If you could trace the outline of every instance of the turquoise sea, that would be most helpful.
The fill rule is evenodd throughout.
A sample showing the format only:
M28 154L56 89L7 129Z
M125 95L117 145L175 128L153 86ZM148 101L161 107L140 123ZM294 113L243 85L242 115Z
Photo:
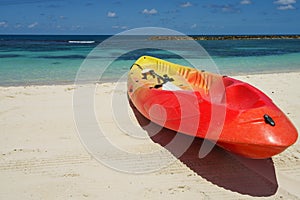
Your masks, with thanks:
M58 84L66 84L73 83L77 72L82 64L86 62L86 59L91 60L95 63L95 73L97 73L105 68L103 60L108 61L112 60L112 64L106 69L100 81L116 81L127 72L136 59L142 55L150 55L171 61L180 64L190 64L183 58L196 59L197 54L193 48L181 41L173 41L171 44L173 52L165 50L163 41L150 41L148 36L132 36L130 40L126 38L108 43L104 42L112 36L104 35L99 36L87 35L0 35L0 86ZM251 74L281 72L300 71L300 39L253 39L251 40L213 40L197 41L209 54L218 68L220 73L228 75L243 74ZM144 48L143 43L157 43L159 48ZM137 48L133 51L126 52L128 46ZM205 65L205 58L202 62L200 57L199 65ZM102 45L103 49L94 50L98 45ZM93 49L95 53L90 54Z

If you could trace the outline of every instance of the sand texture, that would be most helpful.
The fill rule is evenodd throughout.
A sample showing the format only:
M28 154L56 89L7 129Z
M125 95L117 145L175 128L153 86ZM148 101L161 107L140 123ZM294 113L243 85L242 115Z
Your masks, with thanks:
M79 133L74 119L73 94L75 90L79 88L83 89L90 86L75 86L71 85L0 87L0 199L300 199L300 146L299 141L282 153L269 159L261 160L252 160L233 155L216 146L204 159L198 159L198 151L203 141L199 139L193 141L189 147L179 158L175 158L176 148L165 146L174 136L174 132L164 129L160 130L158 134L152 136L150 127L142 129L141 125L149 123L139 115L134 108L130 107L126 94L126 83L105 83L94 86L95 105L94 113L105 134L98 138L109 139L110 143L127 152L125 153L107 148L105 152L96 152L96 157L88 152L84 145L85 141L81 141L83 132ZM275 74L252 75L235 77L254 85L267 94L284 112L300 131L300 73L281 73ZM126 109L132 123L127 123L125 117L117 118L122 128L116 124L116 115L122 111L122 107ZM82 123L86 123L86 128L93 126L84 113L78 116ZM90 137L90 141L96 148L106 144ZM116 165L119 169L104 165L100 161ZM135 124L136 135L132 135L129 130ZM183 142L187 140L187 136L181 135L179 139ZM78 104L78 111L86 106L83 101L82 105ZM112 105L118 105L121 107L112 110ZM129 169L133 172L123 172ZM150 155L149 152L158 152Z

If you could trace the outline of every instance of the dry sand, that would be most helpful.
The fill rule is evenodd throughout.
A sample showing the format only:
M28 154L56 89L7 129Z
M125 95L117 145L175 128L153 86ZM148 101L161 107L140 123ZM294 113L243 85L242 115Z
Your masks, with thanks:
M300 199L300 146L299 141L284 152L270 159L262 160L252 160L239 157L229 153L217 147L204 159L198 159L198 150L203 140L195 140L184 154L178 159L172 156L174 149L163 147L174 136L174 132L164 129L150 139L147 135L152 134L147 129L143 130L139 124L148 123L129 107L129 115L132 122L128 124L125 120L120 130L116 123L116 117L112 113L118 114L119 108L112 111L111 96L117 99L116 103L127 110L128 104L126 97L126 84L104 83L97 86L95 92L95 112L98 122L102 125L105 136L113 144L119 148L125 149L131 155L138 155L140 160L133 162L126 155L113 152L99 153L95 159L84 147L77 132L73 114L73 94L75 86L71 85L14 87L0 87L0 199L254 199L264 197L261 199ZM252 84L266 93L290 118L300 131L300 73L271 74L242 76L235 77ZM169 165L149 173L136 174L117 171L127 169L138 172L155 167L166 160L172 161ZM122 129L129 129L133 122L140 135L132 136ZM143 155L155 151L160 152L159 156L143 162ZM107 162L117 163L120 169L114 169L101 163L97 159ZM188 137L182 135L180 139L184 142ZM89 119L82 115L82 121Z

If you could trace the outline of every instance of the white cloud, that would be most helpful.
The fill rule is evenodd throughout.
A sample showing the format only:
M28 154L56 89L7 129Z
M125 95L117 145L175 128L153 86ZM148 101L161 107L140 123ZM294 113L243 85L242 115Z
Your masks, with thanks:
M145 9L142 11L143 14L152 15L159 13L158 12L156 9L152 8L151 10Z
M113 29L120 29L124 30L128 29L128 26L112 26Z
M21 24L17 23L17 25L16 23L14 27L17 28L21 28L23 26Z
M197 28L197 24L193 24L192 26L191 24L191 29Z
M117 15L115 12L110 11L107 13L107 17L113 18L118 16Z
M252 1L250 0L244 0L240 1L240 4L245 5L246 5L252 4Z
M39 23L35 22L33 23L29 25L28 24L28 28L33 28L37 26L38 24Z
M212 5L208 5L207 7L212 9L213 12L217 12L230 13L239 13L241 12L238 6L233 4L225 4L221 5L217 4L210 4Z
M273 2L276 4L285 5L295 4L296 2L296 0L278 0Z
M0 21L0 27L7 27L8 26L7 22L3 21Z
M73 25L71 28L72 32L74 30L78 30L82 28L80 25Z
M282 5L277 7L278 10L291 10L296 8L294 6L289 4L290 5Z
M296 2L296 0L278 0L273 2L274 4L278 4L280 5L276 8L279 10L292 10L296 8L291 4L295 4Z
M193 6L192 5L190 2L186 2L180 5L180 6L184 8L189 7Z

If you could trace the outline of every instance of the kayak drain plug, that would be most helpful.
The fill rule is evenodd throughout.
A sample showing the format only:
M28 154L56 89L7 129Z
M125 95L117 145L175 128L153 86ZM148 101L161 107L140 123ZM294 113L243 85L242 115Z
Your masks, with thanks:
M265 122L266 123L272 126L275 126L275 122L274 121L269 115L265 114L264 116Z

